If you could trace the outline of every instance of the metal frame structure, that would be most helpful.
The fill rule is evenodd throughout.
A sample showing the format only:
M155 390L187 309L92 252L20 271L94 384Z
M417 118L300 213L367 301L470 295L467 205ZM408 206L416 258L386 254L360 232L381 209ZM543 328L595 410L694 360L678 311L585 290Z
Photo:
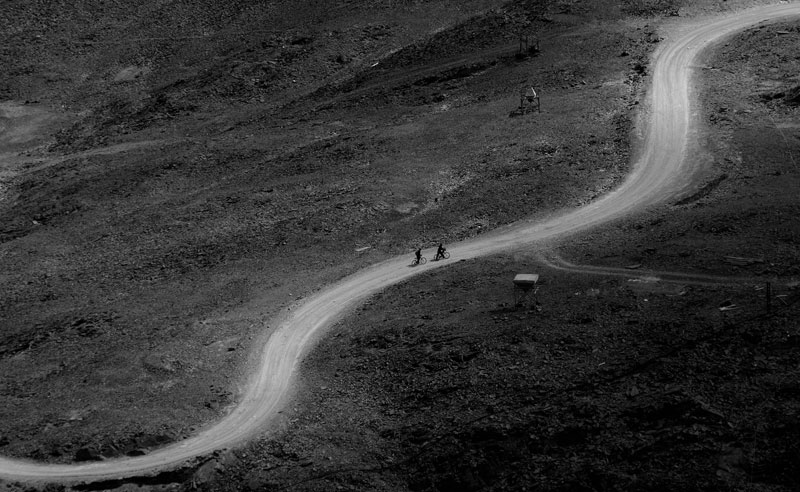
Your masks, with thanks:
M520 102L519 109L523 114L535 110L540 113L541 111L540 96L532 85L520 92Z

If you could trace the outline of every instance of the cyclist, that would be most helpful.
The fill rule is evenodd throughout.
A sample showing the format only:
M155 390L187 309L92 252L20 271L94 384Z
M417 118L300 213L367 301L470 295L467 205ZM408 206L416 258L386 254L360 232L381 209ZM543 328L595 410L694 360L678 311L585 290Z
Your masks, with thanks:
M444 258L444 254L446 250L446 248L444 248L442 243L440 243L437 250L435 257L436 260Z
M418 248L415 253L416 257L415 264L419 264L420 263L421 255L421 248Z

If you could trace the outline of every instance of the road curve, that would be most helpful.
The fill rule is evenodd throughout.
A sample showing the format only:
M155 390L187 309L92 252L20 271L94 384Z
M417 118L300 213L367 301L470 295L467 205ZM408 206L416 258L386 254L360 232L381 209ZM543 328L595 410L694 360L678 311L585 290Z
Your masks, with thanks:
M597 225L663 201L690 184L692 163L683 161L692 122L690 106L690 76L693 62L700 51L710 43L759 22L800 15L800 3L768 6L744 11L691 27L676 39L665 41L656 55L656 63L652 74L653 86L650 92L650 122L639 158L625 182L616 190L587 206L559 214L539 222L524 221L477 238L449 246L452 258L468 259L518 248ZM409 269L410 255L374 265L346 278L312 297L292 311L268 340L261 353L261 365L253 376L240 403L223 419L192 437L157 450L144 456L72 465L53 465L0 457L0 478L26 482L86 482L152 473L157 470L178 465L188 459L236 444L252 436L274 417L289 396L298 364L315 339L336 320L373 293L423 272L445 265L449 262L437 262Z

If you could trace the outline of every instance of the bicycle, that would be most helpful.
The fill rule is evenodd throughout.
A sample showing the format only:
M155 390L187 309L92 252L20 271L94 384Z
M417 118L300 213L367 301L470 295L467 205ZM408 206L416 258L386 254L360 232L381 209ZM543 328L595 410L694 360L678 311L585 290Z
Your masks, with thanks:
M421 265L419 264L424 264L428 261L427 260L424 256L421 256L418 261L416 258L412 260L412 261L411 265L414 266Z
M450 254L448 251L444 251L440 256L439 254L435 255L435 256L432 261L437 261L441 259L448 259L450 258Z

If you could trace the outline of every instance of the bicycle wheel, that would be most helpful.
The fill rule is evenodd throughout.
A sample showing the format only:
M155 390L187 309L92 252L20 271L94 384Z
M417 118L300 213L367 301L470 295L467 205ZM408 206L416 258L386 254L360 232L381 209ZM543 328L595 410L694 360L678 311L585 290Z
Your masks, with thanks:
M419 264L425 264L427 261L428 260L424 257L421 257L419 261Z
M450 257L450 253L446 251L440 256L444 259L449 259Z

